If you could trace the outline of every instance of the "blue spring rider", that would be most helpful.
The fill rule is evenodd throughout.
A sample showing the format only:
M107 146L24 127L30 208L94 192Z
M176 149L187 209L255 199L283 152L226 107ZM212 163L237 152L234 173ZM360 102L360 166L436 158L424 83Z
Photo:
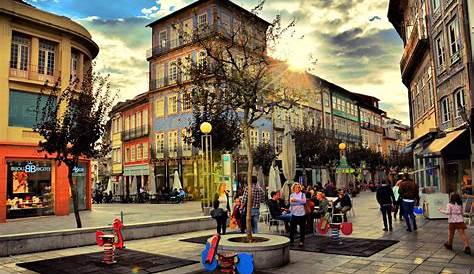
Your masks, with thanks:
M254 269L253 260L253 256L249 254L243 253L239 254L233 253L227 253L217 254L218 245L220 240L220 235L217 234L211 237L210 243L207 241L205 248L201 254L201 263L207 272L211 272L216 270L219 266L220 273L243 274L252 274Z

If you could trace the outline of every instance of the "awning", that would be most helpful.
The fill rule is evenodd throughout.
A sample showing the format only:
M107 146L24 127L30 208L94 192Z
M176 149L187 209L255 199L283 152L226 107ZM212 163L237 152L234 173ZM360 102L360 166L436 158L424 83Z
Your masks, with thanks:
M415 147L419 142L423 141L429 137L433 136L436 132L430 131L428 131L428 132L409 141L405 147L403 149L402 147L401 153L409 153L413 151Z
M466 129L461 129L453 131L446 133L446 136L434 140L426 147L422 153L423 157L434 157L443 155L447 152L447 149L450 144L454 144L455 141L459 139L462 134L468 130ZM464 151L470 150L469 144L467 143L464 149L457 148L453 148L454 152L449 154L458 153L460 149ZM464 146L462 143L460 146Z

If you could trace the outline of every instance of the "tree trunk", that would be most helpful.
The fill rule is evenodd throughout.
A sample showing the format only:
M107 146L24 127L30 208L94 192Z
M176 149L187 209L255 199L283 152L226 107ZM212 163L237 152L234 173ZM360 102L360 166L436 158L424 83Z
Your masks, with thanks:
M247 237L249 242L253 241L252 240L252 232L251 215L251 211L253 203L252 181L253 159L253 153L252 148L250 144L250 137L249 126L246 117L245 117L247 113L245 113L244 116L243 128L245 141L247 149L247 159L248 163L247 176L247 202L246 209L247 207L246 214L246 221Z
M77 228L82 228L82 225L79 213L78 206L78 193L77 186L74 184L72 176L73 170L75 164L71 164L73 165L68 165L68 179L71 191L73 204L73 209L76 221Z

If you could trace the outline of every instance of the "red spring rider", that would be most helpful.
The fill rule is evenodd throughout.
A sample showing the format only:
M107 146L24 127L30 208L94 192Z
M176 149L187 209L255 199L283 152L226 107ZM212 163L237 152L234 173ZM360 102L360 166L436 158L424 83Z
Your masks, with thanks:
M115 219L113 223L112 230L113 228L112 234L106 234L102 231L96 231L96 241L97 245L104 248L104 256L102 262L106 264L111 264L116 263L115 258L115 249L124 249L124 242L122 234L122 229L124 225L122 223L119 219Z

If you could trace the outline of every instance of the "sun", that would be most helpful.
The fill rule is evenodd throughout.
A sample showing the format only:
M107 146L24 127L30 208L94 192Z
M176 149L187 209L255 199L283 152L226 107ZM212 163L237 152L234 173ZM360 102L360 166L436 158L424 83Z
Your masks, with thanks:
M296 57L291 57L287 60L289 67L290 70L299 72L303 72L307 70L308 68L308 61L302 58L297 57L295 56Z

